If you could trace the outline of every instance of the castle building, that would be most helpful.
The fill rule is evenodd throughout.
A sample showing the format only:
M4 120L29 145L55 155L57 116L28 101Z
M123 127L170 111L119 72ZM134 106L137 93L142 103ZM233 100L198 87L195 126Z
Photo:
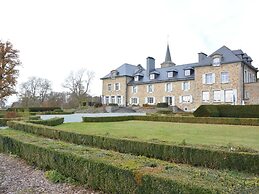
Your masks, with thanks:
M139 65L124 64L112 71L101 79L103 81L102 96L102 100L104 104L117 104L121 106L129 106L136 105L143 106L143 104L155 105L164 102L171 106L176 106L185 111L193 111L203 104L230 104L234 105L259 104L259 83L257 77L258 70L252 64L252 58L241 50L232 50L224 45L209 56L204 53L198 53L198 62L186 64L178 65L172 62L169 45L167 45L165 60L159 69L155 67L155 59L151 57L147 57L146 62L146 67Z

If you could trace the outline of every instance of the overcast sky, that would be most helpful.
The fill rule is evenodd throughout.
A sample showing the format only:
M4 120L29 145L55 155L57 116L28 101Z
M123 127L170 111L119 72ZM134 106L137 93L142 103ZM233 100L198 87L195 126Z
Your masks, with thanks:
M230 49L241 49L252 57L254 66L259 67L259 31L258 27L259 9L259 0L144 0L21 0L0 0L0 12L1 16L0 29L0 39L4 41L10 40L16 49L20 50L20 58L23 64L20 70L19 84L25 81L32 76L46 78L50 80L55 91L63 91L62 84L71 71L75 71L84 68L95 72L95 80L91 87L91 95L101 95L101 78L124 63L129 63L134 65L141 64L145 67L146 57L150 56L156 58L156 68L164 61L167 41L169 42L172 59L178 65L187 63L198 62L198 52L210 54L225 44Z

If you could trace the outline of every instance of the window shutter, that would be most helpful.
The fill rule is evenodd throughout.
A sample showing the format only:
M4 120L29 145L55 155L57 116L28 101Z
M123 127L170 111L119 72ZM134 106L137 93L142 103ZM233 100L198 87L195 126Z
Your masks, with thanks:
M172 96L172 106L175 106L175 96Z
M139 98L137 98L137 104L139 104Z
M138 86L134 86L136 87L136 94L138 91Z
M179 103L182 103L182 96L179 96Z
M167 92L167 83L165 83L165 92Z
M215 83L215 73L212 73L212 83Z
M118 83L119 89L117 90L120 90L120 83Z
M170 83L170 90L172 93L173 89L173 85L174 84Z
M125 97L121 96L121 105L125 106L124 105L124 101L123 103L124 98Z
M224 90L221 90L220 93L221 102L224 102L225 100L224 94Z
M150 92L148 91L149 85L147 85L147 86L147 92Z
M130 104L132 104L132 98L130 98Z
M152 92L154 92L154 85L152 85Z
M111 96L109 96L109 103L111 103Z
M148 103L147 98L146 96L145 98L145 104L147 104Z
M166 97L164 95L163 100L164 104L166 101Z
M191 94L190 96L190 102L192 103L193 102L193 98Z
M188 82L188 90L190 90L190 82Z
M205 84L206 84L206 74L203 74L202 77L202 83Z
M233 89L233 101L235 105L237 102L237 89Z
M153 102L155 105L156 101L155 97L153 97L153 98Z
M184 82L182 82L182 90L184 90Z

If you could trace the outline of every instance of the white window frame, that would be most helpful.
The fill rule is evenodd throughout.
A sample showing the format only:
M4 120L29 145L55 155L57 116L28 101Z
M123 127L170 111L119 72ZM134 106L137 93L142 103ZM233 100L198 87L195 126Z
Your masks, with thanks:
M146 103L151 105L155 104L155 97L146 97ZM151 99L152 99L152 100L151 101Z
M224 83L229 83L229 72L221 72L221 83L226 84Z
M210 98L210 92L208 91L203 91L202 94L202 101L205 102L209 102Z
M110 102L110 96L105 96L105 103L107 106Z
M114 89L115 91L119 91L120 89L120 83L115 83L114 85Z
M122 103L122 96L117 96L116 99L116 103L119 105L123 104Z
M215 57L214 56L212 63L213 66L220 66L221 64L221 57L219 56Z
M138 86L134 85L132 87L132 93L134 93L134 94L138 92Z
M111 104L115 104L116 102L116 97L115 96L111 96L110 102Z
M208 85L216 83L215 82L215 73L207 73L202 75L202 80L203 84L208 84ZM209 76L211 76L210 80L209 77Z
M167 77L169 78L173 78L174 76L174 75L173 71L169 71L168 73L167 71Z
M134 79L134 81L139 81L139 76L135 76Z
M155 78L155 74L153 73L149 75L149 79L152 80L156 79Z
M165 83L165 92L172 92L173 91L172 87L172 83Z
M183 91L187 91L190 90L190 82L189 81L187 82L182 82L182 89Z
M149 93L153 93L154 91L154 85L152 84L148 84L147 87L147 92Z
M227 89L229 90L225 90L224 93L225 98L225 102L233 103L234 101L233 97L234 93L235 92L231 89Z
M131 105L138 105L139 103L139 98L137 97L131 97L130 102Z
M183 95L185 96L180 96L181 98L181 102L184 103L192 103L192 95Z
M184 75L186 76L190 76L191 74L191 70L190 69L186 69L185 71L184 69Z
M222 94L221 90L214 90L213 93L213 102L221 102L223 97L222 98Z
M108 84L107 87L108 85L108 91L112 91L112 84Z

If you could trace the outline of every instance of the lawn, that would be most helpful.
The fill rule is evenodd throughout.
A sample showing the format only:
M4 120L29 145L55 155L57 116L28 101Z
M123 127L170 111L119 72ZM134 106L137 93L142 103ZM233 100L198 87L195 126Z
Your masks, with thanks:
M251 126L229 125L222 125L200 124L178 123L162 122L140 121L126 121L122 122L109 122L87 123L67 123L54 127L66 131L71 131L84 134L97 135L120 138L137 139L141 140L156 141L164 141L172 143L182 143L183 141L189 144L209 145L226 146L232 145L237 146L242 146L251 148L255 150L259 151L259 126Z

